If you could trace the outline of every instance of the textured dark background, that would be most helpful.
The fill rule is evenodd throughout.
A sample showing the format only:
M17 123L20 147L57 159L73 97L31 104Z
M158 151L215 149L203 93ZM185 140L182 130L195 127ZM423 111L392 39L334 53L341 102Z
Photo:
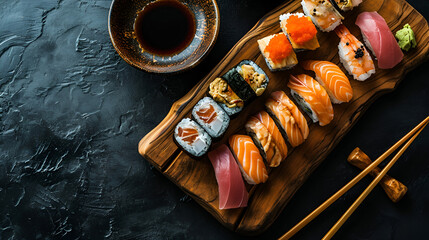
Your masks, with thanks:
M167 239L231 239L240 237L221 226L214 218L138 155L137 142L162 120L173 102L182 96L198 81L214 67L229 50L265 13L278 5L283 1L219 0L221 27L217 42L210 54L198 67L186 73L169 76L149 74L130 67L116 53L109 39L107 28L108 11L111 1L81 0L13 0L0 3L0 239ZM357 145L374 159L429 114L429 100L428 61L408 74L395 91L387 94L377 100L296 194L272 226L259 238L270 239L280 236L359 172L344 160ZM385 195L381 188L377 187L336 235L336 239L423 239L429 235L429 130L426 128L389 173L410 187L408 193L400 203L394 205ZM295 237L298 239L315 239L324 235L370 181L369 177L349 192ZM411 4L427 18L429 17L429 2L425 0L412 0Z

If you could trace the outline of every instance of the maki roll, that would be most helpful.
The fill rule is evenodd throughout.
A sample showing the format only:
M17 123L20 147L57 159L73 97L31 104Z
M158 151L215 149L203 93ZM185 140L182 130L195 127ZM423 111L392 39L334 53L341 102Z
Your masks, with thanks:
M253 141L258 148L261 154L266 161L270 167L277 167L281 163L282 159L282 155L273 137L265 126L265 125L260 122L256 117L250 117L250 118L245 125L246 131L248 135L252 137Z
M252 100L256 96L260 96L265 90L268 84L269 80L265 73L257 64L252 61L248 60L243 60L236 66L227 72L222 78L225 79L237 95L246 102Z
M302 0L301 4L303 8L305 15L309 16L313 22L320 30L325 32L329 32L333 30L341 24L342 19L344 19L342 15L338 11L330 2L329 0Z
M258 96L262 95L265 90L268 86L269 80L267 76L263 70L255 63L253 61L247 60L243 60L237 65L236 69L237 71L248 84L252 89L255 93L257 97Z
M296 65L298 62L296 55L291 44L284 33L279 33L278 34L274 34L258 40L259 49L264 57L268 67L271 71L275 71L289 69Z
M320 47L319 43L317 39L317 30L310 17L306 16L302 13L292 13L294 14L286 13L288 14L283 14L279 16L280 21L280 25L283 32L288 38L292 46L296 51L307 50L314 50Z
M193 156L198 157L202 156L207 152L211 144L211 139L209 135L205 132L203 128L199 126L196 122L188 118L183 118L177 125L174 131L174 138L177 144L183 148L186 152Z
M311 77L305 74L301 74L295 77L291 75L289 81L287 85L291 90L291 94L293 97L301 107L309 116L314 122L318 121L320 126L324 126L330 123L334 116L333 108L328 94L324 88L315 80Z
M232 89L238 96L239 98L244 100L244 102L247 102L251 100L257 96L249 84L248 85L238 71L236 67L235 67L230 70L224 75L221 77L226 80L228 84Z
M238 113L243 109L244 105L244 101L240 98L237 95L231 88L225 80L221 78L216 78L210 85L209 90L209 94L213 99L213 100L217 102L230 117Z
M199 101L194 107L192 111L192 115L198 124L203 127L210 136L214 138L220 137L226 130L228 127L230 119L228 115L222 109L214 100L208 97L205 97Z

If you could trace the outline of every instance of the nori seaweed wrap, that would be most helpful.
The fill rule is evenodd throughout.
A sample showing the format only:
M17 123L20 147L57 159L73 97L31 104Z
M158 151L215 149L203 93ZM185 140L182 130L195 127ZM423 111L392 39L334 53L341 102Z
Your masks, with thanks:
M253 99L256 95L252 88L249 85L238 72L236 67L235 67L230 70L224 75L221 77L226 80L228 84L235 93L245 102L247 102Z

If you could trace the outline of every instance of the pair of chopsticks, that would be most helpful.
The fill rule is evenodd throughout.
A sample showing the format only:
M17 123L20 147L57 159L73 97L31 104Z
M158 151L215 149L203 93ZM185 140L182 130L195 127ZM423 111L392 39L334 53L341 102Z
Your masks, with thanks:
M321 213L334 202L351 188L376 167L399 147L406 142L406 143L383 169L371 183L342 216L323 238L324 240L331 239L333 236L345 222L379 182L386 174L398 159L414 140L429 122L429 116L419 124L390 148L359 174L317 208L281 237L280 236L279 240L289 239Z

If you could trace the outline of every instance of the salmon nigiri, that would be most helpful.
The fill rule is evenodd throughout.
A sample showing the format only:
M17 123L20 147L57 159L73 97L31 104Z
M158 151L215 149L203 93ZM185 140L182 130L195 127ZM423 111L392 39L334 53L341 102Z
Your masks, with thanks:
M282 160L282 156L279 149L276 144L272 136L266 127L255 117L250 117L245 125L246 131L252 138L257 147L260 149L260 152L270 167L277 167Z
M310 117L314 123L318 121L320 126L328 125L332 120L334 115L332 104L326 91L320 84L311 77L305 74L301 74L295 77L292 74L287 85L291 90L291 94L297 102L302 108Z
M265 182L268 178L268 174L261 155L260 154L258 149L255 145L250 137L246 135L232 135L229 139L229 143L234 154L235 155L241 171L245 180L250 184L256 184Z
M308 126L307 121L304 116L299 110L298 108L289 98L283 91L277 91L272 93L271 92L271 97L276 101L283 107L285 107L286 111L289 111L291 116L291 120L289 124L296 124L300 133L295 133L291 131L295 127L289 127L290 131L286 131L289 140L292 146L296 146L302 143L307 138L309 134L309 130Z
M269 98L265 103L267 110L273 118L277 123L283 134L284 138L288 140L292 147L295 147L305 141L298 126L295 121L291 113L287 108L287 107L278 102L271 98Z
M350 83L347 77L336 64L326 61L309 60L301 63L301 64L304 69L314 71L316 75L316 79L325 89L330 97L332 103L337 103L348 102L352 99L353 95L353 91L351 87Z
M274 121L269 115L266 111L261 111L254 116L265 126L272 136L274 140L282 155L282 160L283 160L287 157L288 149L285 141L276 125Z

